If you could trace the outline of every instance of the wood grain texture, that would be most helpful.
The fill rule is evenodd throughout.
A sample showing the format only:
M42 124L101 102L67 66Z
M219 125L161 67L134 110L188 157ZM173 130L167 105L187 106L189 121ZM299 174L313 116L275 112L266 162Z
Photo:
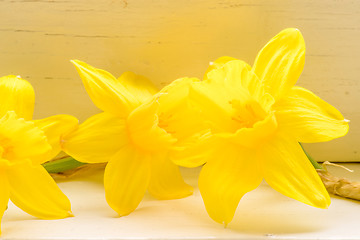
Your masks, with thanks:
M252 63L258 51L270 38L284 28L297 27L303 32L307 46L306 67L297 85L308 88L333 105L340 109L346 118L351 120L349 134L345 137L331 142L305 145L316 159L334 161L360 161L360 145L357 141L360 135L360 65L360 2L353 0L275 0L271 1L265 0L252 1L248 0L116 0L0 0L0 75L16 74L28 80L34 85L37 97L35 117L39 118L60 113L72 114L83 120L98 111L88 97L74 68L70 63L69 59L79 59L97 67L105 69L117 76L126 71L132 71L149 77L160 87L181 76L193 76L201 78L209 62L220 56L229 55Z

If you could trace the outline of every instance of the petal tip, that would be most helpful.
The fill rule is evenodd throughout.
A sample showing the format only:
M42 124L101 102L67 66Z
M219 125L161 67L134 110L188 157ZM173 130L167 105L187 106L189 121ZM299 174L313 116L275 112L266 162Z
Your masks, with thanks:
M86 63L82 61L75 59L69 61L78 69L78 70L86 68L90 68L92 66L90 66Z
M71 210L67 212L67 217L75 217L75 216Z
M318 207L322 209L328 209L331 203L330 197L328 196L324 199L322 199L324 200L320 202Z
M77 67L80 66L84 64L85 63L81 61L76 59L73 59L69 61Z
M304 42L303 36L300 30L296 28L287 28L283 30L276 36L282 36L286 38L292 42L298 42L298 44L305 45L305 40Z
M328 209L331 203L331 201L330 196L326 190L323 191L326 191L321 194L318 194L314 195L314 198L310 200L310 205L308 202L307 204L317 208L324 209Z
M117 212L119 218L127 216L135 210L136 209L126 210L122 209L115 207L114 207L109 204L109 205L113 210Z
M300 30L297 28L287 28L282 31L280 32L283 33L284 33L296 35L302 35Z

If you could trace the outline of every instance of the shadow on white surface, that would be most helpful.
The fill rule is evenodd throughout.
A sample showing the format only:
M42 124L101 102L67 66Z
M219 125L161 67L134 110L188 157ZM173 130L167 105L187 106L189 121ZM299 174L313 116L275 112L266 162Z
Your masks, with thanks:
M59 220L39 220L23 212L11 203L5 214L2 222L3 232L2 239L24 239L28 240L63 239L270 239L360 239L360 233L358 232L360 211L358 202L332 198L333 203L328 210L324 210L311 207L284 196L272 189L265 183L261 184L259 188L245 195L239 205L233 221L226 228L222 225L215 222L208 216L199 192L197 188L192 196L183 199L158 201L147 194L136 210L128 216L119 218L106 202L102 182L102 172L98 172L88 178L78 177L69 181L60 181L59 186L70 199L75 217ZM196 183L197 171L193 171L184 177L189 182Z

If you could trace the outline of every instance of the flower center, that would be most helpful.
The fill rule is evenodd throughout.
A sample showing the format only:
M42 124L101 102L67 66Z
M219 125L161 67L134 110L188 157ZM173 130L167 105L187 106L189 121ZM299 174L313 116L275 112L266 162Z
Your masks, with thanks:
M1 145L0 147L0 158L2 158L4 151L4 149Z
M145 151L156 152L165 150L169 148L176 140L164 129L158 126L158 119L157 115L147 115L140 119L135 119L134 117L127 119L127 133L132 142L136 146L140 149Z
M162 112L161 112L158 117L159 117L158 122L158 127L162 128L163 129L168 133L171 134L175 134L176 132L176 131L171 129L169 123L169 122L173 120L173 114L166 114Z
M12 147L9 139L5 137L1 136L0 137L0 158L3 159L11 159L11 157L13 154L13 147Z
M1 158L5 158L6 159L8 154L9 154L10 151L11 153L11 149L10 140L7 138L0 136L0 156Z
M232 106L233 110L232 116L231 114L231 119L236 122L237 129L242 128L252 128L255 123L263 120L266 118L267 114L260 104L257 101L251 100L244 102L242 102L238 100L233 100L229 102Z
M229 102L232 107L232 111L231 120L233 123L231 132L226 132L218 133L217 136L247 148L255 149L270 137L273 135L277 128L277 123L276 118L274 112L270 110L267 112L259 102L252 100L242 102L238 100L233 100Z

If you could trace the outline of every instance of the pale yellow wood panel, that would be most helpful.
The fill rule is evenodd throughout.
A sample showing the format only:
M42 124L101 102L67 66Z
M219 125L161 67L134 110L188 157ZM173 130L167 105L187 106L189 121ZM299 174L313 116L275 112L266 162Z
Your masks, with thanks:
M80 59L100 68L106 69L118 77L123 71L132 71L149 77L160 87L181 76L193 76L201 78L209 62L220 56L227 55L243 59L251 64L260 48L273 36L285 27L297 27L303 32L307 45L307 58L304 72L297 84L310 89L341 110L346 118L351 120L351 130L347 137L331 142L306 146L318 160L343 161L360 161L360 145L356 142L360 134L360 86L359 82L360 70L360 2L348 0L289 1L285 0L268 1L232 0L190 0L186 1L168 0L105 0L99 1L71 0L1 0L0 5L0 75L15 74L28 79L36 89L37 99L35 117L43 117L59 113L73 114L82 120L98 111L90 101L74 68L70 63L70 59Z

